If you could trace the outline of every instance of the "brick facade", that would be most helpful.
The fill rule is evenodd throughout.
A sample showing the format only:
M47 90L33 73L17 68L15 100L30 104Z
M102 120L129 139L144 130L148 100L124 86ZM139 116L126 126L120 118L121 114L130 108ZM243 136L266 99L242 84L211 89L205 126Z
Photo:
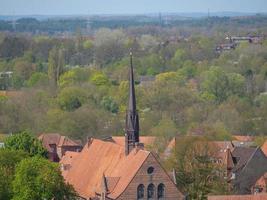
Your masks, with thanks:
M158 199L157 196L157 188L159 184L164 184L165 188L164 196L163 200L176 200L183 199L183 197L176 187L172 179L168 175L156 159L151 153L146 160L136 174L134 178L127 187L126 189L121 195L118 199L119 200L136 200L137 198L137 188L139 184L143 184L145 186L144 195L144 199L148 199L147 196L147 188L150 183L154 184L155 188L155 195L153 199ZM152 174L148 174L147 170L148 170L149 166L154 168L154 170Z

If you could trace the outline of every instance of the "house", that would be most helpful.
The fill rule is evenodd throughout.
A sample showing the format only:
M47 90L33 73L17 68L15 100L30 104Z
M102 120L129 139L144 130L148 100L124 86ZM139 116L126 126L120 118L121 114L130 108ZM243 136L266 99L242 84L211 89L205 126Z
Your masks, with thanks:
M69 138L65 136L61 136L60 134L56 133L50 133L48 134L41 134L38 138L42 143L44 147L45 148L46 148L48 152L48 156L51 161L58 162L67 151L72 151L77 152L81 151L82 147L81 142L72 140Z
M262 193L266 193L267 191L266 192L267 186L267 173L266 173L259 178L251 189L251 192L254 194Z
M91 200L126 200L135 200L154 199L175 200L184 199L183 195L177 188L175 184L175 177L168 174L161 165L153 153L145 149L145 145L139 135L139 117L136 108L136 104L133 73L132 58L131 55L130 75L129 100L128 109L126 115L126 121L125 136L123 139L120 137L106 140L94 139L89 140L81 152L66 152L61 161L61 166L62 174L67 182L72 185L78 194L80 199Z
M234 165L231 170L231 177L229 181L232 185L234 190L239 194L249 194L257 192L255 190L259 191L262 190L258 188L259 179L263 176L264 176L267 171L267 159L266 157L260 148L244 147L235 147L231 154L231 158L234 164Z

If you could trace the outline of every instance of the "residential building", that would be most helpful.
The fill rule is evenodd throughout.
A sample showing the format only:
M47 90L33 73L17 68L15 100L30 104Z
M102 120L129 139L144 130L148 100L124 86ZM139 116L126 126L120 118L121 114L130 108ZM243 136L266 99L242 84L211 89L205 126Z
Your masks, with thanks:
M51 133L47 134L41 134L38 138L42 143L44 147L45 148L46 148L48 152L48 156L51 161L57 162L64 156L67 151L79 152L82 150L82 146L81 141L75 141L65 136L61 136L60 134L56 133Z

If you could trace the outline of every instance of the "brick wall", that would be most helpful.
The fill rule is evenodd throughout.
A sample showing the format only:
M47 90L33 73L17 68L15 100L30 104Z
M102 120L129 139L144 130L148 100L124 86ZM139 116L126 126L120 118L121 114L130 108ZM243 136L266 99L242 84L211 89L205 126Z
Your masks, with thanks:
M165 186L165 195L164 200L176 200L183 199L183 195L179 192L172 180L163 169L161 166L152 154L150 154L147 159L142 166L138 171L136 175L129 185L128 185L126 189L118 199L123 200L127 199L128 200L136 200L137 198L137 188L139 184L143 184L145 186L144 195L144 199L147 199L147 188L150 183L153 183L155 187L155 200L157 199L157 188L159 184L163 183ZM152 174L148 174L147 170L150 166L154 168L154 170Z

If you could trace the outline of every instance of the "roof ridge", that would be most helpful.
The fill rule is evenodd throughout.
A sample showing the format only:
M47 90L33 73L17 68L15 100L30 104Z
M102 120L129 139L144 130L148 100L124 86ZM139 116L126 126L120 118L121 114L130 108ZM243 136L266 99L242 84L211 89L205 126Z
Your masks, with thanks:
M259 149L259 147L256 147L252 154L250 156L246 163L244 165L242 169L242 170L246 167L249 162L253 157L255 154ZM251 147L250 147L248 148L253 148Z

